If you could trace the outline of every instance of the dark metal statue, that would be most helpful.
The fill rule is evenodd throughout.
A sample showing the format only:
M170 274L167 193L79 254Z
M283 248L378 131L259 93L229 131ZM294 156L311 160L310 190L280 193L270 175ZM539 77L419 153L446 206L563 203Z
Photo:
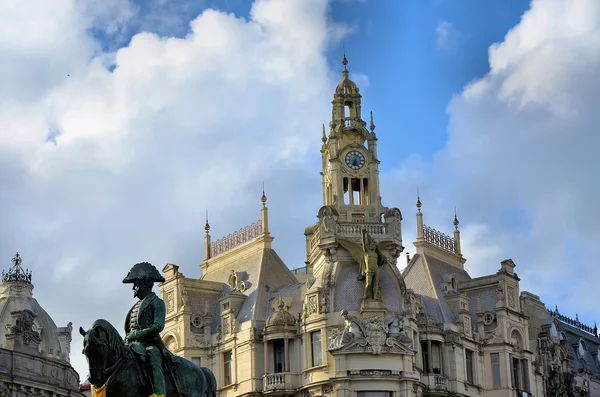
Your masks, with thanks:
M94 397L173 397L177 396L204 397L216 397L216 380L213 373L208 368L200 367L185 359L170 353L165 347L160 335L165 323L165 304L152 290L154 282L165 282L163 278L155 267L149 263L143 262L135 265L124 279L122 283L133 283L134 296L139 299L127 315L125 325L126 336L124 341L113 326L105 320L96 320L87 332L80 327L80 332L84 337L84 353L88 361L90 373L90 382L94 387Z

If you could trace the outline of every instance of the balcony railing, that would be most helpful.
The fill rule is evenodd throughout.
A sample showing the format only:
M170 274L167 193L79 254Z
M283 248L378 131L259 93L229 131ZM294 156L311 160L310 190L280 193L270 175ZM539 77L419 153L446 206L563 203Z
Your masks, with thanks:
M447 390L448 384L448 378L442 375L430 374L432 375L426 375L426 382L429 389L430 390L438 390L443 391Z
M297 374L292 373L288 372L284 372L280 373L272 373L263 375L263 391L268 392L268 391L289 390L293 390L297 389L298 385L297 378Z
M339 224L337 228L337 233L348 234L361 234L363 229L365 229L372 235L378 235L385 234L386 230L385 225L381 224L351 223L352 224Z

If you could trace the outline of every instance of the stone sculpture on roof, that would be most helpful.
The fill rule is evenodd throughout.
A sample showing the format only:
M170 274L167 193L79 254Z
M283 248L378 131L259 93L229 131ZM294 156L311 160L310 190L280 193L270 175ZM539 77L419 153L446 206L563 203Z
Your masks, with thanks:
M378 245L366 229L362 229L362 244L357 244L351 241L344 239L337 239L338 243L348 250L352 256L359 264L359 280L365 280L365 286L364 290L363 301L381 301L381 289L379 279L379 267L384 265L387 261L381 252Z

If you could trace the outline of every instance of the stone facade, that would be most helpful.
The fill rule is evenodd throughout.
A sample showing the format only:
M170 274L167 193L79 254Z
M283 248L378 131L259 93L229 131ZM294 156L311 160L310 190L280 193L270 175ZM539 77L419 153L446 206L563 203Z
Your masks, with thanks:
M305 228L306 267L290 271L270 245L274 238L269 234L267 200L263 192L260 221L212 243L208 218L205 227L203 274L200 279L186 278L173 263L164 267L165 281L159 288L167 307L167 320L162 336L168 349L214 371L220 397L269 395L314 397L321 396L355 397L487 396L492 397L582 395L595 388L600 369L597 338L563 322L557 312L549 312L535 295L521 291L513 260L503 260L495 274L473 278L465 271L456 214L452 237L424 225L421 200L417 198L415 255L406 254L407 266L401 274L396 263L403 249L400 209L384 206L380 197L377 142L372 114L369 125L362 119L360 90L349 78L345 56L342 79L335 90L329 131L323 126L322 164L323 206L317 211L318 222ZM364 240L363 229L372 241L364 244L377 259L377 267L363 273L368 256L356 250ZM367 297L366 279L377 273L376 298ZM576 336L585 341L586 351L574 365ZM584 375L571 379L574 368ZM551 323L562 331L551 333Z
M7 272L3 272L0 288L0 396L7 397L37 396L42 397L83 396L79 391L79 376L69 363L69 357L72 327L70 323L65 327L57 327L49 316L32 296L31 272L22 270L19 253L13 259L13 267Z

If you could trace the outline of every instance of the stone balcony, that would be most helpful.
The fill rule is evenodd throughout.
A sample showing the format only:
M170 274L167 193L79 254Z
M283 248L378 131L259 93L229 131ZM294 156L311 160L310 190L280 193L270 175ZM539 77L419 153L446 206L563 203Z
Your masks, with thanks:
M444 395L448 394L448 379L446 376L434 374L424 375L423 380L426 385L430 395Z
M298 375L294 373L286 372L282 372L280 373L271 373L263 375L263 392L268 393L277 394L277 392L284 392L293 391L298 388Z

